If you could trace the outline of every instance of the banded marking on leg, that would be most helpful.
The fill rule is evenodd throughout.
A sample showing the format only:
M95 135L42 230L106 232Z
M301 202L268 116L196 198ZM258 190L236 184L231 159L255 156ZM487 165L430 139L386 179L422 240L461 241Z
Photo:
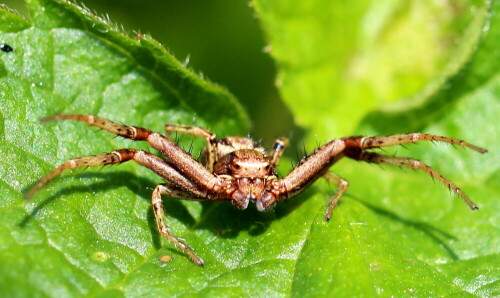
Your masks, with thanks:
M81 167L101 166L106 165L125 162L133 158L136 150L122 149L124 150L117 150L110 153L105 153L105 154L89 156L74 158L67 161L55 169L44 177L27 192L24 199L30 200L36 193L36 192L64 171Z
M372 137L351 137L342 139L346 142L346 147L363 149L376 148L414 143L423 141L438 142L442 142L460 146L469 148L480 153L486 153L487 150L462 140L455 139L441 136L419 133L408 133L406 134L399 134L386 136Z
M112 164L121 163L132 160L156 173L163 178L198 196L205 196L206 192L201 190L199 187L190 181L180 173L166 161L155 155L140 150L126 149L123 149L99 155L74 158L67 161L44 177L32 188L28 192L25 197L25 198L30 200L37 191L64 171L67 170L82 167L100 166Z
M122 125L97 116L91 115L83 115L61 114L51 116L40 119L42 122L46 122L56 120L73 120L83 122L91 126L97 127L104 130L114 134L120 136L134 140L147 140L148 136L155 133L154 132L144 128L132 126Z
M270 165L275 168L278 165L282 155L285 149L288 144L288 139L284 138L278 138L275 142L271 151L269 155L270 157Z
M175 166L175 168L182 172L198 185L211 189L220 181L204 166L198 163L195 159L176 144L163 135L141 127L121 125L99 117L91 115L55 115L41 119L44 122L55 120L74 120L83 122L89 125L94 126L123 137L135 140L143 140L148 142L150 146L159 151Z

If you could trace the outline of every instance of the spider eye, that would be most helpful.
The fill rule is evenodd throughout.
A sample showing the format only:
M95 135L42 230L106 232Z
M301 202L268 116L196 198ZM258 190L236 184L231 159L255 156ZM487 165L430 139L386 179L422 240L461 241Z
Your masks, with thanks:
M235 169L240 169L241 167L239 164L235 163L234 166Z

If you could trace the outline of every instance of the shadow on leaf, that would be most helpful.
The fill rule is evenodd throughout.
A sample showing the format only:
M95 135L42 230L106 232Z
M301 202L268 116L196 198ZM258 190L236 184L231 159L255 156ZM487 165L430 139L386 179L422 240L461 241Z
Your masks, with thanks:
M70 175L57 178L52 184L56 185L58 181L68 179L79 179L83 178L88 179L92 178L93 179L98 178L104 180L101 182L96 182L79 186L71 186L62 188L40 203L33 209L31 213L27 215L20 224L20 226L25 226L27 222L54 201L64 196L70 196L77 193L83 193L94 192L97 194L107 191L125 186L131 191L141 197L146 198L150 197L151 193L145 185L149 185L154 186L155 184L152 180L140 177L125 171L119 171L117 172L109 172L103 173L95 172L83 173L75 175ZM35 182L23 191L25 193L37 182Z
M380 215L390 219L391 220L399 222L408 227L421 231L448 254L452 260L457 260L459 259L456 253L452 249L442 238L445 238L449 240L457 240L456 237L442 230L428 224L422 222L411 220L406 219L394 213L387 210L366 202L356 197L349 195L349 197L357 201L369 209Z
M168 217L176 219L193 230L200 229L205 229L218 236L225 238L235 238L243 231L247 231L249 235L256 236L265 232L273 220L283 217L298 208L310 195L305 194L311 190L307 190L301 195L302 199L294 198L279 202L277 206L267 212L260 212L256 209L255 204L250 204L246 210L240 210L233 206L229 201L225 202L205 201L201 202L202 210L200 218L194 218L183 204L180 199L163 196L164 208L168 223ZM149 203L153 189L158 183L150 179L141 177L125 171L103 172L88 172L60 177L56 180L65 179L102 179L102 181L78 186L72 186L64 187L37 204L30 214L26 215L18 226L23 227L42 210L61 197L70 197L74 194L81 193L102 193L125 186L129 190ZM153 245L158 249L162 247L161 241L162 237L158 232L155 217L151 206L147 213L148 226L151 230ZM24 191L26 192L34 183ZM56 185L57 181L51 182Z

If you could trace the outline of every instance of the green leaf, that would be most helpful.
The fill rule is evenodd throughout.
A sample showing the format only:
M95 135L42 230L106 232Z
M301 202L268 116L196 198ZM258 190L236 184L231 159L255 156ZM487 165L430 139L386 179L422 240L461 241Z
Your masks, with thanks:
M332 169L350 182L350 187L329 224L323 221L326 203L335 188L320 181L296 198L278 204L273 213L258 213L253 206L243 212L226 203L203 203L164 199L167 220L173 233L187 241L207 263L205 268L198 267L170 243L158 235L150 204L151 190L162 179L132 163L65 174L45 187L32 201L24 202L23 192L50 170L69 158L111 151L120 148L148 148L145 144L129 142L74 122L38 123L38 118L57 113L92 113L116 121L162 131L164 122L194 124L209 128L221 136L246 134L249 125L245 114L230 94L193 74L150 37L131 38L83 9L64 1L29 0L30 22L5 9L0 10L0 40L14 47L15 52L0 52L0 276L0 292L7 296L169 296L173 295L262 296L356 296L400 296L499 295L498 209L499 185L497 116L499 112L498 45L500 38L499 5L476 1L441 7L392 1L367 3L315 1L255 1L255 5L279 68L280 91L302 125L311 130L307 144L337 137L339 133L384 134L415 130L463 138L491 150L485 155L440 145L407 146L411 150L397 153L421 159L461 186L482 209L473 213L455 196L447 194L442 186L420 173L343 161ZM188 148L192 138L180 137L181 144ZM421 28L430 21L433 32ZM171 262L160 261L163 256L172 256ZM333 36L336 43L324 42ZM286 159L282 172L288 171ZM440 44L444 49L433 51Z

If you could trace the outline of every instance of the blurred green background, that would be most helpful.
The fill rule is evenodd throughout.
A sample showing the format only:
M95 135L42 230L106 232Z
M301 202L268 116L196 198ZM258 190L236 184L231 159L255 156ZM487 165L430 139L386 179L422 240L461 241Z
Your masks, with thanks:
M283 135L291 136L293 122L289 111L282 102L274 85L276 72L272 59L265 51L265 40L253 10L248 1L213 0L209 1L151 0L84 0L83 4L100 16L108 15L112 22L122 25L124 29L132 35L134 32L150 34L167 48L181 61L189 61L189 66L206 78L226 88L238 98L249 114L253 124L252 135L257 139L261 139L267 144L271 143L275 138ZM2 0L1 2L27 16L24 0Z

